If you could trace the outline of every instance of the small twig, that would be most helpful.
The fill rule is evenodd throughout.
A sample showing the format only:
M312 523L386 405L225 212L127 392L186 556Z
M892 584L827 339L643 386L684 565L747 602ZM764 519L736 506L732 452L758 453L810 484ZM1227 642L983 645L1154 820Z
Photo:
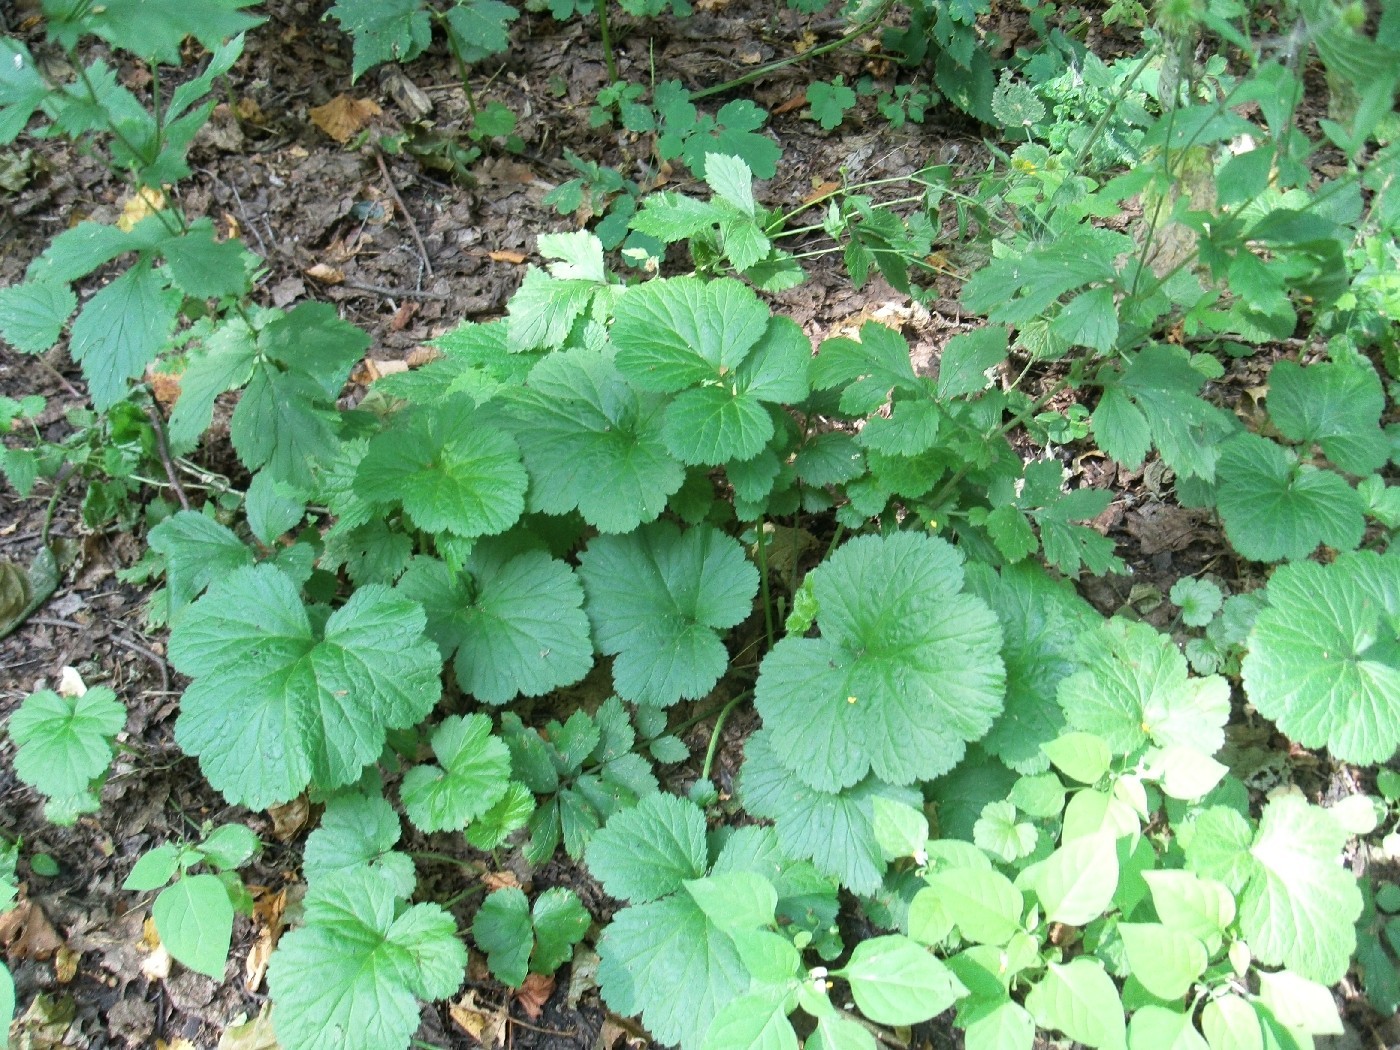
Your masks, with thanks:
M435 277L426 248L413 217L406 207L390 174L381 152L375 148L374 156L382 176L392 196L409 227L409 231L418 249L425 273L430 278Z
M112 643L141 655L156 665L161 677L163 692L169 692L169 676L165 659L159 654L145 646L111 632L108 637ZM28 617L27 623L76 630L83 630L96 625L83 624L73 620L40 616Z
M42 367L48 370L54 377L70 395L80 400L85 400L85 395L75 387L52 365L41 355L38 359Z
M439 300L448 300L448 294L426 290L416 290L349 281L343 281L337 286L379 295L389 298L405 298Z
M170 484L174 491L183 510L187 511L191 510L191 504L178 478L168 445L165 428L158 405L153 402L147 406L147 415L151 421L156 438L156 449Z
M516 1018L507 1012L506 1017L508 1022L534 1032L565 1038L574 1038L577 1034L576 1030L572 1029L565 1031L537 1026Z

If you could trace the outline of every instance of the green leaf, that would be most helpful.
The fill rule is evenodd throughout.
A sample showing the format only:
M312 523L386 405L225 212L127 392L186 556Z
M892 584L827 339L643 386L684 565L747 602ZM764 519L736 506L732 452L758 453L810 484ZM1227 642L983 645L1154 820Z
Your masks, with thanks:
M411 857L393 850L401 835L400 819L389 802L379 795L369 796L349 792L336 795L329 800L318 828L308 836L303 857L303 871L309 883L317 883L326 876L352 868L363 867L374 873L388 885L394 897L406 899L412 896L417 881Z
M830 1013L818 1016L815 1029L804 1044L805 1050L878 1050L874 1036L855 1021L847 1018L834 1010Z
M534 794L523 783L513 780L507 786L506 794L490 809L468 827L466 837L469 844L479 850L494 850L511 834L526 825L535 810Z
M187 296L198 299L207 299L246 294L249 290L248 268L244 265L247 254L242 244L236 240L216 241L212 220L206 217L194 221L184 232L166 239L158 247L170 268L175 285Z
M170 659L177 669L195 679L184 694L176 737L185 752L199 757L205 776L230 800L257 810L293 798L312 782L324 791L353 782L382 749L387 729L416 725L435 706L440 694L440 654L422 635L425 619L421 608L380 586L362 587L316 631L291 579L271 565L241 568L213 584L176 625L170 640Z
M556 886L537 896L532 911L532 920L536 942L530 965L531 972L551 974L570 958L574 947L587 932L592 919L573 890Z
M29 51L21 41L0 37L0 144L9 145L21 134L32 116L50 98L50 89ZM13 988L10 984L11 1008L13 1008ZM0 1019L7 1018L9 1014L0 1014Z
M811 118L819 123L822 128L829 131L837 127L842 121L845 112L854 107L856 102L856 95L854 90L844 84L842 77L838 76L832 83L815 81L806 87L806 95L810 108Z
M1039 1027L1059 1030L1071 1039L1100 1050L1123 1050L1126 1044L1123 1006L1117 990L1098 960L1080 956L1067 964L1050 963L1044 977L1031 990L1026 1000L1026 1007Z
M844 978L849 984L857 1006L863 1015L879 1024L904 1025L922 1022L942 1012L967 993L967 989L945 966L924 948L906 937L891 935L869 938L857 944L846 967L832 974Z
M538 696L580 680L593 665L593 647L587 618L582 610L583 588L569 566L538 550L510 557L504 546L487 542L475 546L464 573L456 574L443 562L423 557L413 559L396 589L422 604L427 615L427 632L445 656L452 659L460 688L487 703L504 704L518 695Z
M614 655L613 674L618 695L633 702L666 705L678 699L703 697L718 681L729 661L719 632L738 624L750 614L759 576L737 541L705 526L682 533L669 522L657 522L625 536L598 536L580 557L580 572L587 597L586 608L599 650Z
M85 32L94 32L114 46L144 59L178 67L181 62L181 45L186 37L193 37L208 50L212 51L225 40L260 24L264 18L242 13L239 9L251 5L255 0L108 0L95 10L82 7L79 24ZM61 15L50 28L51 32L59 31L63 21Z
M702 1050L798 1050L797 1035L787 1017L783 998L761 992L755 992L735 998L720 1010L706 1032Z
M1247 697L1258 710L1306 748L1325 746L1340 760L1361 764L1384 763L1400 745L1400 644L1397 640L1397 619L1400 615L1400 563L1369 552L1342 555L1328 567L1309 562L1280 567L1267 588L1268 604L1256 619L1241 668Z
M608 1008L624 1015L640 1014L645 1027L658 1042L681 1046L682 1050L700 1050L705 1032L722 1007L748 990L752 979L730 935L714 925L688 894L677 894L649 903L631 906L617 913L599 941L598 979Z
M66 284L52 281L27 281L0 289L0 334L19 351L32 354L46 351L58 341L64 324L77 306L76 296ZM0 42L0 64L4 61L4 42Z
M987 751L1020 773L1040 772L1048 768L1048 759L1040 746L1054 740L1064 725L1064 714L1056 698L1058 684L1078 667L1079 638L1099 617L1066 581L1057 581L1033 563L1003 567L1000 573L975 562L967 567L967 589L989 603L1004 631L1002 655L1006 668L1005 708L981 743Z
M432 734L432 749L442 766L416 765L406 773L400 790L405 810L410 820L421 830L427 832L461 830L470 821L482 815L504 796L511 771L510 755L504 743L491 735L491 721L486 715L478 713L467 716L452 716L444 720Z
M976 845L1008 863L1015 861L1032 853L1037 841L1037 832L1032 824L1016 821L1016 807L1008 801L995 801L985 805L973 828L973 840Z
M180 847L172 843L167 843L146 852L139 858L122 884L122 889L140 892L145 892L159 888L167 884L175 876L181 854Z
M508 24L520 17L517 9L499 0L460 0L446 11L445 18L452 31L461 40L464 61L474 61L507 51L510 46Z
M423 52L431 42L431 23L428 11L416 0L338 0L328 12L354 40L354 59L352 69L352 82L373 66L386 62L409 62Z
M686 880L703 877L708 862L703 811L691 803L666 793L657 793L644 799L635 807L617 814L591 839L586 854L589 870L612 896L638 903L652 901L680 890Z
M1141 466L1151 446L1152 436L1147 417L1121 386L1114 385L1106 388L1091 419L1094 434L1102 450L1127 469L1134 470Z
M1255 870L1249 849L1253 835L1249 825L1239 813L1222 806L1213 806L1200 813L1188 827L1190 832L1183 840L1189 869L1200 875L1220 881L1236 894L1240 893Z
M652 281L629 290L616 304L611 338L618 349L615 363L624 376L639 389L671 392L713 381L732 381L733 374L765 332L769 322L769 309L744 285L730 278L708 281L683 277Z
M1084 784L1094 784L1107 772L1112 757L1107 744L1099 737L1089 733L1071 732L1062 734L1054 740L1042 745L1042 749L1056 768L1072 779Z
M1170 601L1181 609L1182 620L1187 626L1206 627L1223 604L1223 595L1219 587L1209 580L1183 577L1174 583L1169 594Z
M1204 971L1208 961L1207 951L1201 941L1187 932L1159 923L1119 923L1118 930L1123 939L1126 956L1134 977L1150 992L1161 1000L1174 1001L1184 996Z
M170 415L168 435L172 448L178 450L193 449L212 420L215 402L219 394L246 383L252 374L258 350L256 333L245 321L236 318L227 320L189 351L187 367L180 377L180 395Z
M253 562L253 552L227 528L202 513L182 510L167 518L149 532L149 546L165 556L167 589L172 622L211 582Z
M1163 924L1170 928L1181 931L1202 942L1211 956L1218 952L1224 933L1234 919L1236 912L1234 897L1227 886L1213 879L1202 877L1184 868L1143 872L1143 878L1150 889L1154 908Z
M1101 287L1090 290L1074 297L1051 319L1049 331L1068 345L1089 347L1105 355L1111 352L1118 338L1119 327L1118 312L1112 288Z
M214 868L227 871L240 867L255 855L261 849L261 843L252 830L241 824L224 824L211 831L200 843L198 848L207 863Z
M1154 1004L1149 1004L1137 1010L1132 1019L1128 1032L1129 1046L1134 1050L1208 1050L1208 1044L1196 1030L1190 1013L1173 1010Z
M269 967L268 982L274 1003L273 1022L280 1045L308 1050L398 1050L406 1047L420 1020L416 998L436 999L449 997L462 985L467 957L451 915L435 904L416 904L400 911L389 886L363 867L326 875L307 889L303 925L283 935Z
M896 801L887 797L877 796L873 801L874 835L886 859L891 860L907 857L913 857L923 851L930 832L928 821L921 808Z
M15 989L12 976L6 964L0 962L0 1025L6 1033L6 1038L8 1042L8 1033L12 1019L15 1013L16 1001ZM0 62L4 58L2 49L0 51Z
M774 922L777 899L776 890L766 878L749 871L736 871L709 875L703 878L684 881L684 889L712 922L721 928L729 930L771 926Z
M605 533L630 532L643 522L654 520L685 479L684 467L670 455L662 436L661 405L654 397L637 396L610 361L593 351L581 348L551 354L531 372L526 389L515 392L508 409L522 422L516 433L531 479L528 509L558 515L577 509L588 522Z
M152 915L162 942L173 958L195 971L222 982L231 943L234 909L222 881L213 874L185 875L158 895L152 907Z
M1270 371L1267 406L1271 420L1283 435L1294 442L1317 442L1332 462L1350 474L1365 475L1381 468L1390 457L1388 442L1379 424L1385 401L1380 381L1369 362L1359 358L1354 361L1320 363L1302 367L1289 360L1279 360Z
M704 180L718 198L732 205L745 216L754 217L758 213L752 187L753 173L741 158L724 154L714 154L706 158Z
M748 460L759 454L773 435L773 422L756 397L717 386L705 386L682 391L666 409L663 436L672 455L686 464L717 466L729 460Z
M1264 1044L1258 1016L1253 1006L1237 995L1230 994L1208 1000L1202 1011L1201 1026L1211 1050L1263 1050Z
M445 531L467 538L498 534L512 526L524 510L524 496L528 481L517 444L507 433L481 425L475 404L465 397L408 411L384 431L373 438L356 474L355 491L370 502L400 502L419 527L431 531Z
M1345 975L1356 943L1354 924L1362 908L1362 897L1354 876L1339 863L1347 835L1326 811L1311 805L1297 795L1277 797L1266 805L1250 850L1252 873L1239 902L1239 924L1256 959L1267 965L1282 965L1300 976L1330 986Z
M519 988L525 981L534 940L527 897L518 887L507 887L491 893L483 901L473 921L472 934L479 948L486 952L488 966L495 977L513 988Z
M979 1011L966 1025L964 1042L965 1050L1031 1050L1034 1041L1035 1023L1030 1014L1019 1004L1004 999L991 1009L985 1012Z
M908 344L899 333L875 321L867 321L860 329L859 340L841 337L824 340L811 366L811 382L815 389L842 388L840 403L842 412L852 416L868 415L884 404L892 390L917 395L924 393L924 387L913 371Z
M84 305L71 327L70 352L74 360L80 362L96 409L105 410L127 395L127 381L141 375L171 337L181 298L152 267L148 260L141 260L101 289Z
M939 398L946 401L975 394L987 388L991 382L987 377L987 372L1004 362L1008 350L1009 331L1004 325L986 325L972 332L957 335L948 340L940 357L937 389Z
M1022 927L1023 897L1006 876L994 870L975 870L967 868L954 868L925 875L927 887L920 890L910 903L909 920L909 935L922 943L936 945L945 939L950 931L956 928L964 941L999 946L1005 945Z
M1260 990L1258 999L1271 1011L1278 1022L1293 1030L1311 1035L1343 1035L1344 1029L1332 992L1324 985L1285 970L1275 973L1259 971Z
M916 456L934 447L940 430L942 413L933 401L904 400L895 402L889 416L876 415L869 418L855 439L862 447L891 456Z
M50 690L43 690L29 695L9 719L7 730L17 749L13 762L14 772L22 781L50 798L80 795L88 790L92 781L105 773L112 759L114 739L126 723L127 711L110 688L98 685L80 696L63 696Z
M1081 927L1107 913L1119 880L1119 866L1114 836L1110 833L1100 832L1078 837L1064 843L1034 869L1033 887L1048 920Z
M958 552L943 540L910 532L887 537L867 536L847 543L811 574L822 637L783 638L762 662L754 699L765 724L783 743L780 761L811 787L830 792L856 784L871 770L883 780L897 785L934 777L952 768L962 757L967 741L983 736L1003 703L1004 671L1000 656L1001 634L994 615L981 600L962 592L963 573Z
M1353 550L1364 535L1363 502L1360 496L1339 474L1298 463L1283 448L1255 434L1243 433L1223 445L1218 468L1217 506L1231 544L1245 557L1259 561L1300 560L1309 556L1321 542L1341 551Z
M1182 746L1213 756L1224 744L1223 728L1230 711L1230 689L1222 677L1190 678L1185 658L1169 637L1145 624L1114 618L1084 639L1083 669L1061 681L1057 694L1070 724L1077 730L1101 737L1113 753L1127 756L1150 741L1164 747Z
M1116 257L1133 249L1132 240L1122 233L1097 228L1080 228L1068 234L1044 241L1019 257L999 258L975 273L963 288L963 303L973 312L986 314L993 323L1015 324L1045 314L1060 296L1093 281L1112 282L1117 277Z
M774 820L781 849L794 858L811 859L818 871L834 876L855 893L868 894L878 890L885 868L885 859L875 833L875 801L881 798L912 807L920 803L919 795L906 788L896 788L869 777L839 792L816 791L785 766L772 747L772 733L766 729L751 736L745 746L746 757L738 789L746 809L754 815Z

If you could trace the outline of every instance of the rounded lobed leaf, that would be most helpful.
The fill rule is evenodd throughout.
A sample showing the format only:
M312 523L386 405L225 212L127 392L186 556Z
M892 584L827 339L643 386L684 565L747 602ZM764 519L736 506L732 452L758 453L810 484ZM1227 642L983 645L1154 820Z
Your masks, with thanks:
M829 792L854 785L870 771L889 783L904 784L941 775L960 761L968 741L983 737L1002 707L1005 681L1001 632L994 614L981 599L962 592L963 576L959 553L944 540L916 533L900 533L889 537L869 536L851 541L812 573L821 638L787 637L762 662L754 699L767 728L786 743L779 759L809 786Z
M1280 567L1267 587L1268 605L1259 613L1248 639L1248 652L1241 665L1248 701L1292 739L1307 747L1327 747L1338 759L1359 764L1384 763L1400 745L1400 582L1400 561L1366 551L1342 556L1328 567L1309 562Z

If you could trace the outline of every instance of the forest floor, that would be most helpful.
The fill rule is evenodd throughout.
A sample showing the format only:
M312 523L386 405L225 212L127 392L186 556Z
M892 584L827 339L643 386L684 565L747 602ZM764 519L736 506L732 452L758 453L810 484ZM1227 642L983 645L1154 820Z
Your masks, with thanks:
M0 646L0 720L40 685L55 685L71 666L86 684L111 686L130 710L121 750L98 811L67 830L44 823L39 799L0 761L0 831L58 863L47 878L21 862L22 905L0 919L0 940L16 979L20 1002L13 1046L265 1050L276 1045L264 1023L266 955L297 895L299 846L316 816L304 803L264 814L227 807L172 740L182 681L166 662L164 633L147 630L143 592L116 575L140 558L141 539L128 530L89 531L80 522L81 487L40 485L29 500L0 488L0 557L27 566L37 549L47 513L65 572L55 595ZM523 153L490 150L471 167L473 182L453 181L413 159L348 148L316 125L310 112L342 95L376 104L373 128L387 134L420 118L449 136L466 120L463 91L442 47L405 67L381 67L351 84L349 39L315 2L275 0L231 75L229 104L221 105L191 155L195 174L178 189L180 208L244 239L266 262L260 293L270 305L327 300L374 339L354 382L366 383L463 319L497 318L535 255L538 233L578 228L585 216L561 216L541 199L572 174L564 151L614 167L649 187L694 188L690 178L654 164L648 137L589 127L588 110L606 75L591 18L558 23L546 14L521 13L509 55L479 68L472 82L478 98L503 102L519 116ZM756 188L763 205L790 209L834 182L907 175L933 162L977 172L987 158L980 127L949 106L896 130L858 108L830 133L801 115L804 86L816 78L896 75L878 54L855 45L770 75L736 91L774 114L767 128L784 149L778 176ZM149 898L119 888L136 857L156 844L187 839L205 822L247 822L267 847L244 873L259 906L253 918L239 918L224 982L174 966L149 932ZM1254 586L1207 514L1176 507L1151 469L1127 474L1090 450L1069 462L1086 482L1114 490L1114 503L1095 525L1113 538L1133 574L1094 581L1085 595L1107 614L1129 606L1164 627L1170 611L1159 595L1179 576L1211 572L1240 592ZM418 1046L582 1050L649 1045L634 1024L605 1014L583 956L531 995L511 997L474 954L468 982L456 1004L425 1008ZM839 37L843 26L759 0L704 0L689 20L622 21L613 28L624 79L677 78L693 89L728 80L808 42ZM128 189L95 158L57 141L20 140L0 198L0 287L15 282L56 233L84 219L116 221ZM925 361L968 323L958 307L955 251L949 277L925 310L877 279L855 291L836 254L809 261L807 282L772 299L816 340L871 317L899 327ZM80 371L61 351L34 359L0 349L0 393L49 399L40 427L51 440L64 434L66 411L85 402ZM580 868L558 863L532 873L510 857L502 867L538 887L571 884L590 905L603 897ZM1308 754L1287 756L1293 779L1321 795L1347 773ZM727 728L717 768L722 785L737 767L740 741L754 723L739 716ZM1008 52L1028 30L1017 6L985 25ZM1264 366L1253 358L1221 382L1244 405ZM22 2L8 25L39 55L43 27ZM956 1046L948 1026L931 1025L909 1035L911 1047ZM204 465L239 482L232 453L209 440ZM1360 1046L1387 1042L1353 1002ZM1090 47L1117 54L1133 45L1090 31ZM123 67L129 86L140 87L141 70ZM427 114L410 113L416 96L431 105ZM703 754L706 728L689 741Z

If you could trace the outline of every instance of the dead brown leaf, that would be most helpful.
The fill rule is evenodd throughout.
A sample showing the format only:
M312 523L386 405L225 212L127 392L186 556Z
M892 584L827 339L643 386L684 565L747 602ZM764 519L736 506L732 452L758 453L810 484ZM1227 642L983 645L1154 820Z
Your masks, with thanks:
M524 1013L532 1020L538 1020L555 987L555 981L552 975L532 974L527 975L525 982L514 994Z
M482 881L489 893L500 889L521 887L520 881L513 871L490 872L483 874Z
M156 400L162 405L168 407L174 404L178 400L181 390L181 377L170 373L149 370L146 376Z
M51 958L64 943L51 924L39 905L33 899L23 899L13 910L0 916L0 944L6 947L11 958L28 958L42 961Z
M781 115L799 109L808 103L807 97L804 90L776 106L771 111L773 115Z
M69 995L56 999L40 992L21 1017L14 1021L10 1032L12 1045L30 1050L55 1050L63 1044L76 1015L75 1001Z
M517 265L523 264L526 260L527 256L520 252L508 250L495 250L488 253L489 258L493 261L498 262L502 262Z
M487 1004L477 1003L475 990L469 990L461 999L449 1005L449 1016L456 1025L482 1047L495 1047L504 1046L508 1017L504 1009Z
M56 954L54 964L56 980L64 984L71 983L76 976L81 955L65 945L59 948Z
M338 285L346 279L343 271L324 263L317 263L305 270L306 275L321 283L331 285Z
M129 232L143 219L164 209L166 202L165 195L159 190L152 187L141 187L124 201L121 214L116 223L117 227L125 232Z
M375 117L383 113L379 105L370 99L356 99L342 93L321 106L312 108L308 115L313 124L339 143L346 143L363 129Z
M245 988L250 992L256 992L261 986L264 979L271 955L275 947L276 939L271 928L263 928L257 935L247 954L245 962Z
M274 823L273 836L281 842L286 842L297 836L310 820L310 807L306 796L302 795L283 805L267 810Z
M277 1041L271 1021L270 1004L265 1004L257 1016L250 1020L227 1027L224 1032L217 1046L217 1050L279 1050L280 1045Z

